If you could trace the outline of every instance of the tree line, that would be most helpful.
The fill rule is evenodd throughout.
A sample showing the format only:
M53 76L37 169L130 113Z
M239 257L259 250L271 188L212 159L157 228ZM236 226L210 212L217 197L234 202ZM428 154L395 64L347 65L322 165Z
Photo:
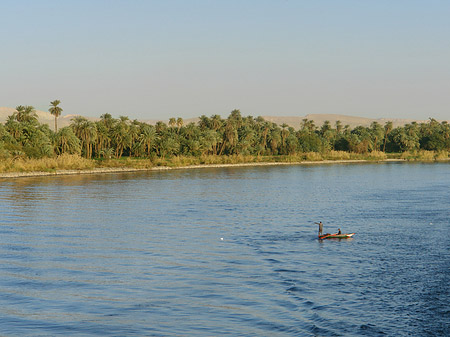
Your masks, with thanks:
M197 123L185 124L182 118L170 118L169 123L159 122L153 125L124 117L114 118L108 113L101 115L99 120L94 122L80 116L73 118L70 125L58 130L57 119L62 111L59 99L50 103L50 113L55 116L55 130L51 130L48 125L39 123L35 109L31 106L18 106L13 114L9 116L6 122L0 125L0 157L5 158L17 157L34 158L52 157L64 154L77 154L87 158L120 158L124 156L144 158L182 156L223 155L248 155L259 156L294 155L311 152L325 153L333 150L363 154L376 151L392 153L423 150L436 151L450 151L450 125L446 122L439 122L432 118L425 123L412 122L403 126L394 128L390 121L382 125L375 121L369 127L359 126L352 128L337 121L333 126L328 120L318 127L313 120L303 119L297 130L285 124L280 125L270 122L261 117L243 116L239 110L233 110L226 119L216 114L209 117L202 115Z

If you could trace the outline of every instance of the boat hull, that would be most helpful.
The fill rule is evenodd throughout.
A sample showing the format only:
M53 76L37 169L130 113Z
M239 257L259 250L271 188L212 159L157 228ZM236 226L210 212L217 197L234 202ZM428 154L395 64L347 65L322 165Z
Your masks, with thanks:
M356 233L352 233L346 234L348 233L339 234L335 233L337 234L329 234L319 235L319 239L344 239L351 238Z

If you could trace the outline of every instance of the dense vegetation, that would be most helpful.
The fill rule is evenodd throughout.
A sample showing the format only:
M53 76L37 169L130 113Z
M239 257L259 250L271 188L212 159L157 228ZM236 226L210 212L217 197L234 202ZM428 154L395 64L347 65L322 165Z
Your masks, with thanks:
M383 160L390 153L417 153L425 151L433 151L430 159L447 158L450 150L450 125L446 122L439 122L432 118L426 123L413 123L395 128L388 121L384 126L374 121L370 127L359 126L352 129L338 121L333 126L327 121L320 126L315 125L313 121L306 119L295 129L284 124L280 126L265 120L261 117L242 117L240 110L233 110L225 120L216 114L210 117L202 115L198 122L185 125L182 118L170 118L168 124L161 122L151 125L121 116L117 119L108 114L102 115L98 121L94 122L82 117L75 117L70 126L57 130L57 119L62 110L59 106L59 100L51 102L50 112L55 116L55 131L51 130L48 125L39 123L34 108L30 106L18 106L15 111L4 124L0 124L0 158L9 160L45 158L52 158L69 154L91 159L146 158L155 163L162 158L174 158L227 157L234 156L255 157L285 158L291 157L309 159L316 154L322 159L331 153L373 155Z

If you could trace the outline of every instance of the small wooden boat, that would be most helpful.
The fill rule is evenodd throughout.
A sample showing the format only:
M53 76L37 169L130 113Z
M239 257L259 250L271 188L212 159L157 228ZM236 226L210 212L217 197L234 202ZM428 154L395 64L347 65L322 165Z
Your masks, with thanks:
M337 234L339 233L332 234L326 233L328 234L320 235L319 234L319 239L342 239L351 238L356 233L351 233L349 234L345 233Z

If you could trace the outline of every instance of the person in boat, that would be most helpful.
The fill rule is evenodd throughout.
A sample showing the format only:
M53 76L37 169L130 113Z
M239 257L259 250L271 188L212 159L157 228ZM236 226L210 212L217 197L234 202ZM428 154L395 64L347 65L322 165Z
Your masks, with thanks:
M320 221L319 223L315 223L319 225L319 230L318 235L321 236L323 232L323 223Z
M341 235L341 230L342 229L338 228L338 233L336 234Z

